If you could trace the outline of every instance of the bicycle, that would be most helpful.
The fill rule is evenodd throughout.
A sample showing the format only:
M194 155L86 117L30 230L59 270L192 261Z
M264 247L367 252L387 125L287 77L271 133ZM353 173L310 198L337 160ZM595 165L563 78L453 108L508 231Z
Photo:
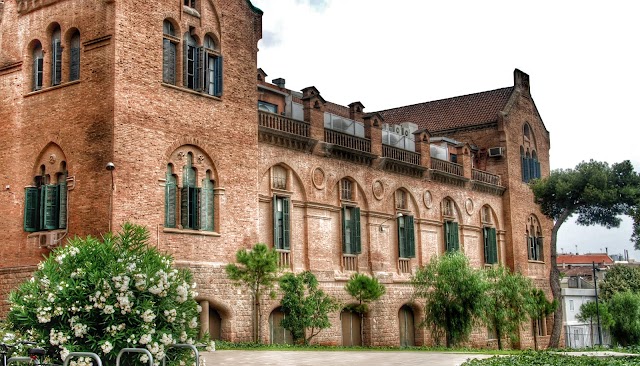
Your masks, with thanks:
M27 349L28 357L8 357L15 348L21 345L25 345L34 346L38 343L27 341L20 341L12 344L6 343L3 340L0 344L0 366L7 366L14 362L26 362L33 363L40 366L40 357L43 357L45 354L45 350L41 348L33 347Z

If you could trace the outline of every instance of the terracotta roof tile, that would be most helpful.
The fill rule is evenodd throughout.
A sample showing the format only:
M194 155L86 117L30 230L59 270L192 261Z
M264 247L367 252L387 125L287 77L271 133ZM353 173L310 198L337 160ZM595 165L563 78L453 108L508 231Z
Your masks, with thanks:
M614 265L614 262L607 254L603 253L592 253L594 254L574 255L575 254L567 255L558 255L557 262L558 266L562 266L562 263L567 264L580 264L591 265L593 261L597 264L602 263L610 265Z
M440 131L484 124L497 121L498 112L503 110L513 91L513 87L499 89L461 96L379 111L386 123L397 124L404 122L412 122L417 124L420 129L426 129L431 133Z

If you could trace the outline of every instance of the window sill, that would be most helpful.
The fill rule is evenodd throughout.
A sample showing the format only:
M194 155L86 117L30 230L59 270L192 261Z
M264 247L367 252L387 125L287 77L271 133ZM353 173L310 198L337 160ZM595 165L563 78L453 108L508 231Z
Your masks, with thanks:
M69 81L71 82L62 83L58 85L48 87L40 89L41 90L32 91L24 95L24 97L29 97L35 95L41 94L46 92L55 90L80 83L81 82L80 78L79 80Z
M537 260L533 260L529 259L528 262L531 263L541 264L545 264L545 262L543 261Z
M195 9L186 5L183 5L183 12L195 17L200 18L200 13Z
M166 233L182 234L191 235L196 235L207 236L218 237L222 236L218 232L206 231L187 229L169 228L163 228L163 232Z
M223 100L219 97L218 97L201 92L175 85L163 82L161 82L161 85L165 87L185 92L195 95L196 95L208 98L218 101L222 101Z

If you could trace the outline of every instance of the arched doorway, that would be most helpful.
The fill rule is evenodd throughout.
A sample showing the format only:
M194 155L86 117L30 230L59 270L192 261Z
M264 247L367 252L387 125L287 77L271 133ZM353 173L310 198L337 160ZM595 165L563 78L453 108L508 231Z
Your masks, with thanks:
M286 317L280 306L272 311L269 317L270 335L270 340L271 344L293 344L293 339L290 331L283 328L280 322Z
M218 311L213 308L209 308L209 335L211 340L221 340L222 319Z
M362 346L362 319L359 313L355 313L344 309L341 313L342 337L342 346Z
M406 347L415 346L415 338L414 315L413 310L408 305L403 305L400 309L398 315L399 320L400 338L400 347Z

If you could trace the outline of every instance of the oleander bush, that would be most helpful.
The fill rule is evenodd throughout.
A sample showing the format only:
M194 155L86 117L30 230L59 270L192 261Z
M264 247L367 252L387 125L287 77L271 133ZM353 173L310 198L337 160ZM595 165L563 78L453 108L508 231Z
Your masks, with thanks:
M70 239L66 245L55 249L39 265L32 278L18 287L9 297L11 307L7 318L10 328L23 338L36 341L47 347L51 361L60 363L71 352L77 351L98 353L104 365L113 365L119 351L123 348L145 348L151 352L157 366L166 354L168 345L179 343L194 344L199 331L199 306L194 299L197 295L191 273L187 269L173 269L173 259L148 246L149 233L144 227L124 223L119 234L107 234L100 239L92 237ZM169 363L184 364L189 351L173 349ZM126 357L145 363L149 361L148 356L139 354Z
M640 365L640 357L629 356L625 357L602 357L580 356L574 356L543 352L526 352L520 355L504 356L496 356L486 359L475 359L464 362L462 366L552 366L629 366Z

